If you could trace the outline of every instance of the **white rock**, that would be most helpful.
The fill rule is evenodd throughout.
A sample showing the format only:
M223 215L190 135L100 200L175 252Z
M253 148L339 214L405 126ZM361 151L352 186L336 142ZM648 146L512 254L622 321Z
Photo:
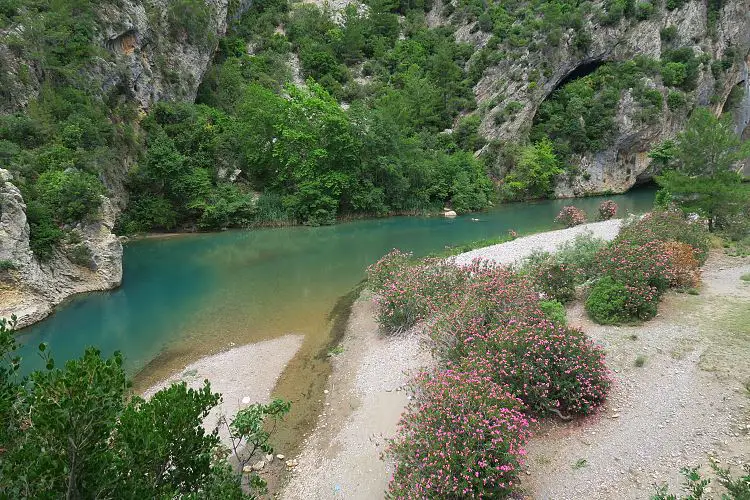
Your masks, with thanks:
M268 464L269 463L273 462L274 457L273 454L268 454L265 456L265 460Z
M444 214L443 215L448 218L453 218L457 216L457 214L455 211L451 210L444 212Z
M283 460L285 459L285 455L281 454L277 454L276 457L279 460Z
M255 463L252 467L252 470L257 471L258 471L262 470L265 466L265 461L263 460L259 460L259 461Z
M249 404L251 400L250 397L246 397L248 396L242 398L242 404Z

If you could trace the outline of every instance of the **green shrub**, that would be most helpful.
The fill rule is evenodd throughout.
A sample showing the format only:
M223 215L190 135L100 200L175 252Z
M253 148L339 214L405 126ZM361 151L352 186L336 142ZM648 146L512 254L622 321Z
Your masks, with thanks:
M577 284L583 283L595 277L596 273L595 268L596 254L607 244L604 240L594 237L592 233L589 232L576 236L575 239L567 241L559 246L554 255L557 261L573 271Z
M593 321L600 324L615 324L628 323L638 320L647 320L652 318L656 315L659 297L657 289L642 282L636 282L630 286L618 281L611 277L606 276L594 284L586 300L585 307L588 314Z
M687 100L685 94L679 91L670 90L667 96L667 104L670 110L674 111L682 109L686 106Z
M26 212L27 218L30 228L30 247L36 257L41 261L47 261L52 257L55 247L60 241L64 234L62 230L57 225L48 206L32 199L27 201L27 208Z
M18 269L18 265L14 262L10 260L0 260L0 271L10 271Z
M565 306L557 300L542 300L539 304L540 309L549 320L556 324L563 326L567 325L567 316Z
M506 198L516 200L520 199L541 198L548 197L553 191L555 178L564 172L554 151L552 142L545 138L538 142L525 146L521 149L519 157L510 174L505 177L503 187L503 193Z
M80 221L95 214L101 204L101 197L104 192L104 188L99 180L93 175L85 172L75 171L66 172L58 171L49 171L42 174L39 178L36 185L37 195L40 200L49 207L56 220L65 223L72 223Z
M660 31L660 37L662 41L668 43L673 41L677 39L678 34L678 30L676 25L671 25L664 28Z
M666 62L662 67L661 72L663 81L666 86L680 86L685 82L687 75L687 69L685 64L680 62Z
M67 256L70 261L76 265L94 270L96 268L96 264L93 258L93 254L90 248L84 244L78 244L67 250Z

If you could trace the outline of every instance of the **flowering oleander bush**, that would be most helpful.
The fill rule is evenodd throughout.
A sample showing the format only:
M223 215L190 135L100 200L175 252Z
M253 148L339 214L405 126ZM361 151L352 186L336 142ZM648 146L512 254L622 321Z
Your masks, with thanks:
M367 287L374 291L378 292L382 289L386 282L393 279L396 274L404 269L409 263L413 254L403 252L397 249L393 249L392 251L385 255L375 263L369 266L366 271L367 281Z
M585 306L587 312L593 321L600 324L613 324L628 323L639 320L647 320L652 318L656 315L660 294L657 289L643 282L636 282L629 284L618 281L612 277L606 275L593 286L586 301Z
M565 327L543 318L543 320L519 321L512 320L496 329L479 333L472 338L468 356L461 362L464 370L490 376L494 381L507 387L509 392L523 401L531 414L543 416L556 412L574 414L590 414L604 401L611 382L609 372L604 363L604 351L579 330Z
M529 436L529 420L521 410L522 403L489 378L475 373L445 369L435 372L421 372L414 381L412 387L415 397L401 417L398 436L389 445L386 452L395 459L396 466L394 475L389 485L389 494L395 498L503 498L509 495L516 483L525 452L523 447Z
M660 292L666 291L677 278L677 273L673 266L671 253L661 241L653 240L643 243L622 239L618 239L598 253L594 265L597 276L610 277L621 284L646 285L656 288Z
M609 220L615 217L617 213L618 209L617 205L614 201L610 200L606 200L601 203L598 208L599 220Z
M519 321L526 318L542 319L546 317L540 306L539 294L534 290L531 283L526 277L513 272L508 268L477 260L469 267L473 278L467 282L461 296L448 307L444 308L430 327L429 332L437 358L445 361L457 363L467 355L474 339L486 331L492 330L511 320Z
M532 280L536 289L544 294L548 298L556 300L564 303L573 300L575 295L576 271L564 264L558 263L554 258L540 263L530 270Z
M675 241L688 244L694 248L696 252L695 257L701 265L706 261L710 247L708 230L702 223L688 221L680 211L653 211L641 217L634 217L626 221L620 231L617 240L625 240L634 243L643 243L656 240L664 242Z
M389 495L396 498L506 498L516 484L530 419L524 415L589 414L604 401L610 383L601 348L593 344L581 331L565 327L565 309L558 301L543 300L544 296L571 294L573 273L550 257L542 254L521 272L483 260L476 260L461 269L441 260L427 259L414 263L395 252L370 268L379 306L379 322L386 330L395 331L428 319L427 326L441 369L435 372L422 372L413 382L414 399L402 417L398 435L389 445L387 453L395 459L396 469L389 487ZM550 289L540 294L540 281Z
M584 211L573 206L564 206L555 218L555 222L564 224L568 228L585 223L586 221L586 215Z
M436 259L429 259L415 265L395 267L388 271L389 276L377 290L378 296L378 322L387 331L393 333L407 329L426 319L449 304L457 300L463 285L469 275L467 270Z

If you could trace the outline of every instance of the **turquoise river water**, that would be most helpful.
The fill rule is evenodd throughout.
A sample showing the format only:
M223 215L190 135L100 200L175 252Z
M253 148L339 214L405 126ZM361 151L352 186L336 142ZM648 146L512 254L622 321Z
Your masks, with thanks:
M282 395L296 401L308 398L320 388L319 374L325 372L325 356L320 353L329 346L331 333L329 316L335 304L363 278L365 268L393 247L423 255L450 246L505 234L510 228L524 234L554 228L553 219L563 205L571 203L594 215L602 197L589 198L500 205L488 211L449 219L438 217L400 217L355 221L327 227L290 227L146 239L127 244L124 253L124 274L122 286L110 292L92 293L67 301L49 318L19 333L25 370L42 367L35 350L39 342L47 342L57 363L79 356L87 345L97 346L106 356L117 350L123 351L128 372L136 377L136 386L144 387L203 356L225 349L232 344L240 345L293 333L305 334L305 344L283 376L278 388ZM645 211L653 204L653 189L637 189L627 194L608 197L618 202L620 213Z

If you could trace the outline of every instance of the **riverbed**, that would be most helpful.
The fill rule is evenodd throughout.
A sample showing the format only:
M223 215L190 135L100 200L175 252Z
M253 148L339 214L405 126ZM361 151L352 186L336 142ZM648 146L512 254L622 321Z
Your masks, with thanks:
M421 255L455 245L506 234L511 229L523 234L555 228L553 219L562 206L572 203L593 216L600 201L611 197L620 207L620 213L646 211L653 203L654 189L638 189L624 195L501 205L488 211L449 219L438 217L401 217L355 221L327 227L293 227L188 235L131 242L125 248L123 285L115 291L87 294L64 303L52 316L20 333L25 370L42 366L34 351L40 342L47 342L58 364L81 354L86 346L94 345L106 356L117 350L123 351L127 371L135 377L136 389L146 388L205 356L238 346L291 334L303 335L303 344L278 381L275 394L293 401L293 412L281 442L291 445L314 424L329 368L327 354L332 342L332 312L339 301L361 281L366 267L394 247ZM236 370L263 370L263 359Z

